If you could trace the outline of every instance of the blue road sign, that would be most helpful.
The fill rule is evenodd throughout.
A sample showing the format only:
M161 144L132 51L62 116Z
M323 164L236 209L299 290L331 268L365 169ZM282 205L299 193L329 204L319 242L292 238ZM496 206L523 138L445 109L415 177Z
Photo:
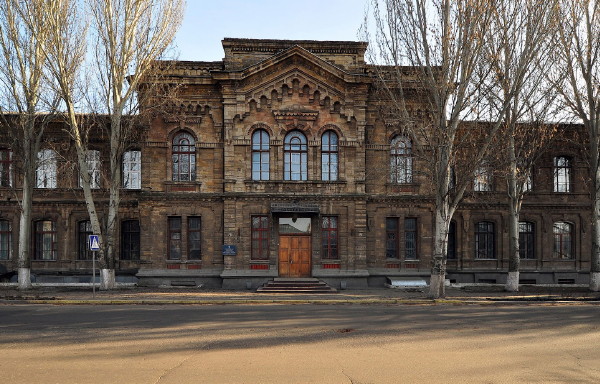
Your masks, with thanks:
M100 235L89 235L89 249L92 251L97 251L100 249L99 236Z

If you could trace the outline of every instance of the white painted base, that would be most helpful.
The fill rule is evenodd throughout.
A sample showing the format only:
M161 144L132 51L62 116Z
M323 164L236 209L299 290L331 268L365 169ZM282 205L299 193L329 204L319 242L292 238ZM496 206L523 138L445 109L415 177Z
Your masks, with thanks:
M514 271L512 272L508 272L508 274L507 281L505 286L505 290L509 292L518 292L519 288L519 273L518 271Z
M18 289L23 290L31 289L32 288L31 277L30 268L18 268Z
M430 288L428 296L431 298L436 299L445 296L445 276L443 275L432 274L430 278Z
M115 270L113 269L101 269L100 272L100 283L101 281L100 289L103 290L109 290L114 289L115 285Z
M590 283L589 287L590 291L596 292L600 291L600 272L590 272Z

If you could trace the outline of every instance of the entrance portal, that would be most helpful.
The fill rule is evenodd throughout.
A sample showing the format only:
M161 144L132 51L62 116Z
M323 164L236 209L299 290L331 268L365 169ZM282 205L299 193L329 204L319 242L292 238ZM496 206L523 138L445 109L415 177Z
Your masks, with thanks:
M311 218L299 218L295 219L287 218L279 218L279 277L310 277L311 273Z

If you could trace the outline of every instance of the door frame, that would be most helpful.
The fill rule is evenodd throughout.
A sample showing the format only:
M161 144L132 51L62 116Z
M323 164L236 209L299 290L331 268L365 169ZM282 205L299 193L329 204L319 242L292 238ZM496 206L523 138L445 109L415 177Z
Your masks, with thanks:
M310 277L312 276L312 234L279 234L278 261L278 276L281 277L297 278ZM305 274L300 272L300 276L291 276L291 270L290 266L294 261L288 262L287 268L282 268L282 264L286 265L282 258L282 252L283 250L281 246L282 242L282 238L303 238L308 240L308 249L306 253L306 263L307 265ZM285 273L282 273L282 269L287 269L288 272L286 277ZM300 259L300 264L301 266L304 259ZM290 257L288 254L288 261Z

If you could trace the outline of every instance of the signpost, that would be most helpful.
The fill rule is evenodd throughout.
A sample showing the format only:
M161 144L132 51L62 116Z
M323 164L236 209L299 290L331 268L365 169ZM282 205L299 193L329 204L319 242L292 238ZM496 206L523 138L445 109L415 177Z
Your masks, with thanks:
M95 275L96 277L95 270L95 258L96 252L101 249L100 248L99 235L89 235L88 244L89 248L92 252L93 270L92 284L93 288L93 297L95 300Z

